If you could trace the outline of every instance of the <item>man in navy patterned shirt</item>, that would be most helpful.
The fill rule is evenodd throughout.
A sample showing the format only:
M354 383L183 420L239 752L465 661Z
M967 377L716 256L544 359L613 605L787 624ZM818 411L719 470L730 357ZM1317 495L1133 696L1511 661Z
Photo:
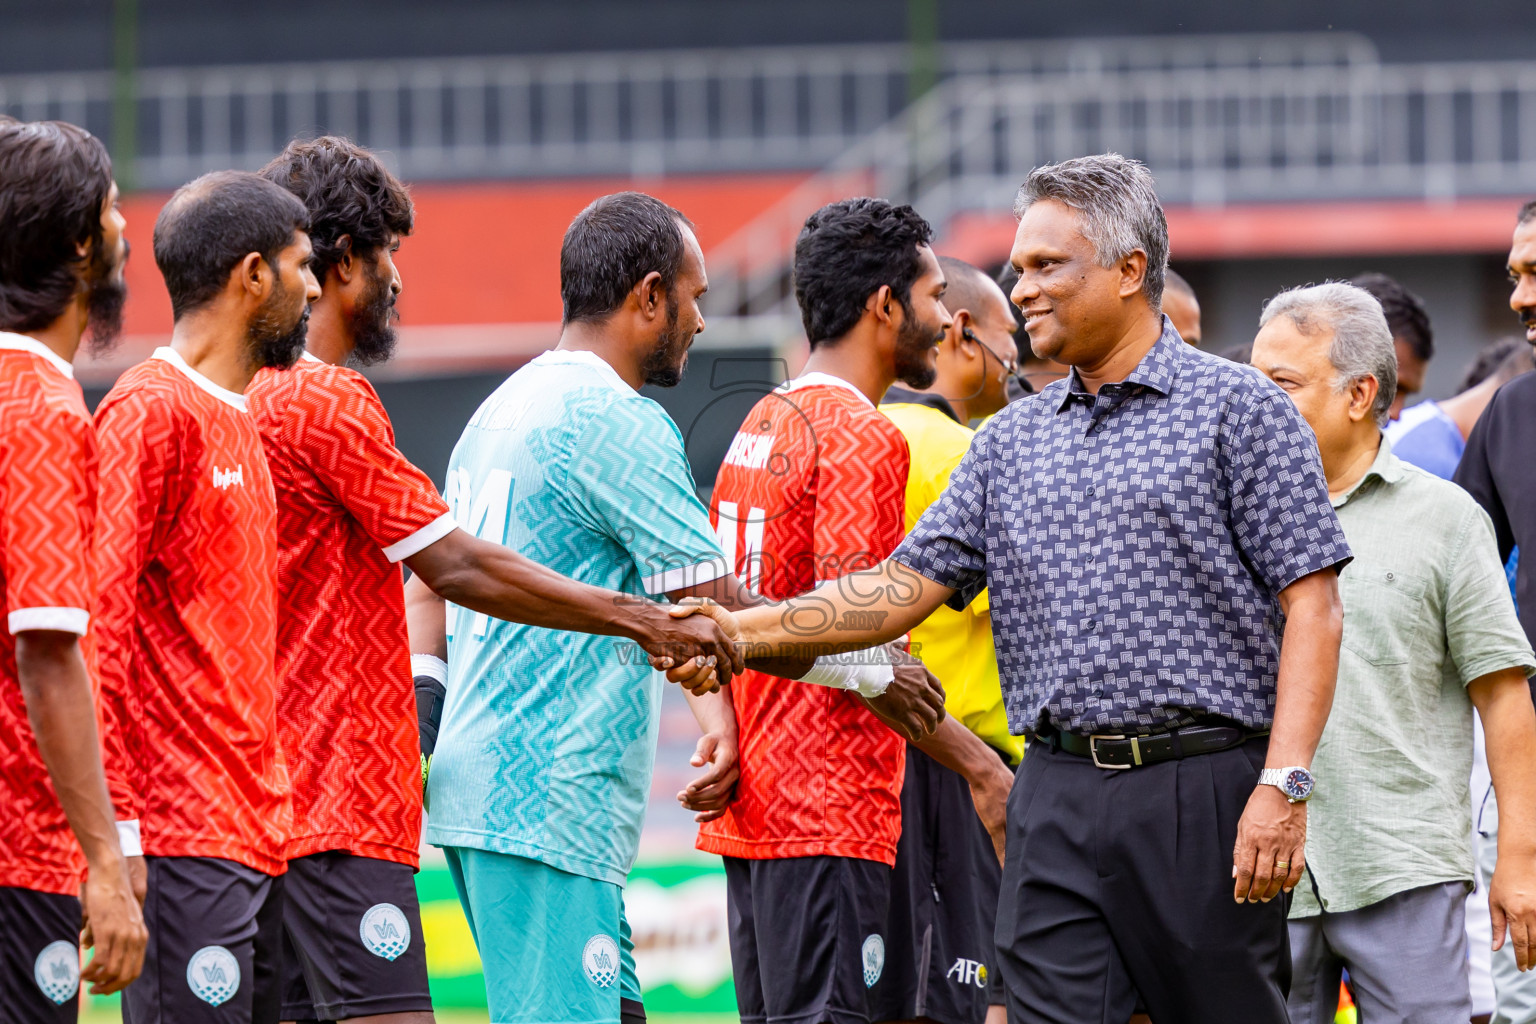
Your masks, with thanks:
M829 583L794 601L737 613L740 640L786 651L804 643L864 646L900 635L945 601L961 607L987 587L1011 730L1033 737L1010 798L1005 871L996 932L1011 1021L1125 1021L1139 996L1155 1021L1284 1023L1289 974L1285 896L1302 878L1310 761L1332 702L1342 624L1336 574L1351 556L1330 504L1314 435L1283 392L1252 370L1200 353L1181 341L1159 309L1168 251L1166 223L1145 167L1110 154L1035 169L1020 192L1012 263L1022 276L1013 291L1036 355L1072 366L1070 376L1007 408L979 433L944 493L885 564Z

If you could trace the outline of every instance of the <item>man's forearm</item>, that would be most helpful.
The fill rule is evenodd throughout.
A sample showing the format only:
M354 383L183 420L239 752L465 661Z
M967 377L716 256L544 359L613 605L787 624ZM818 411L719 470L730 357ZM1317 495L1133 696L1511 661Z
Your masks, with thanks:
M889 558L876 567L822 583L812 591L791 600L766 604L737 613L748 657L812 657L858 650L883 644L904 636L955 593Z
M457 531L408 560L408 564L425 585L442 598L467 609L499 619L540 627L641 640L647 635L646 625L662 621L667 616L663 608L648 601L574 581L505 547L484 542Z
M1489 772L1498 802L1499 816L1499 856L1536 857L1536 710L1531 703L1523 669L1513 669L1476 679L1468 687L1483 724Z
M935 732L913 743L921 751L945 767L959 774L969 782L989 781L997 776L997 770L1007 771L997 753L951 715L946 715Z
M439 595L432 591L418 575L413 575L405 586L405 603L409 644L412 654L430 655L446 662L447 656L446 617L446 603Z
M1343 611L1331 569L1292 585L1297 588L1307 581L1307 589L1285 604L1286 621L1281 646L1276 705L1268 749L1267 767L1310 766L1331 708L1337 679L1340 641L1343 627Z
M736 736L736 722L729 687L709 693L699 694L684 690L684 695L703 734L725 735Z
M90 865L98 868L118 862L123 855L104 775L93 690L76 638L70 635L26 631L15 637L18 675L38 749L52 781L59 803Z

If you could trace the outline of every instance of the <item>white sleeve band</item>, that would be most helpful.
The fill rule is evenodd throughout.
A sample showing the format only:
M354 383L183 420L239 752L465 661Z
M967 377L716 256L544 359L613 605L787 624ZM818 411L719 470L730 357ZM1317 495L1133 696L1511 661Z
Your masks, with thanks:
M141 841L140 820L117 820L116 825L122 852L125 857L144 856Z
M412 677L430 677L439 683L446 684L447 668L446 662L436 656L424 654L411 654Z
M445 513L437 519L403 539L382 549L384 555L392 563L397 563L416 554L452 533L458 526L451 513Z
M723 556L691 565L667 569L644 578L641 583L647 594L659 596L670 592L711 582L727 575L733 570Z
M11 611L8 616L8 628L12 635L25 631L38 630L68 632L83 636L87 632L90 616L87 610L67 607L35 607Z
M799 681L839 689L852 690L867 698L873 698L882 695L895 677L890 663L872 664L865 660L867 653L862 651L841 655L819 657L811 668Z

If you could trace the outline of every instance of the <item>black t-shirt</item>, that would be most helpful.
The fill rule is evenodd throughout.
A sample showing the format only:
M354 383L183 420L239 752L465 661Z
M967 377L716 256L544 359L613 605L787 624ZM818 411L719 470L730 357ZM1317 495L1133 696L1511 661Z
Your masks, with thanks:
M1522 549L1516 577L1516 594L1522 626L1531 642L1536 646L1536 372L1528 372L1500 387L1471 433L1454 478L1486 510L1494 523L1501 559L1507 560L1514 547Z

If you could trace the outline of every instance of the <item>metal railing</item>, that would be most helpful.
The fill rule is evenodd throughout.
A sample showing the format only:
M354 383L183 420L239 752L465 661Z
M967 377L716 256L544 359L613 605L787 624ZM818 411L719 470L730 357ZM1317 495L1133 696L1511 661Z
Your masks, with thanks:
M412 180L609 174L642 176L782 168L819 169L906 109L913 51L894 44L214 67L141 69L134 78L133 181L142 187L171 188L210 169L260 167L294 135L338 132L384 152L397 171ZM962 77L977 82L1064 75L1087 76L1274 68L1297 72L1375 65L1375 51L1364 37L1344 34L1217 36L944 45L937 53L940 80ZM104 72L0 77L0 112L27 119L59 118L82 124L105 139L113 139L113 77Z
M1164 203L1206 205L1253 201L1425 198L1536 193L1536 62L1383 65L1363 61L1305 70L1208 68L1143 69L950 80L884 128L875 132L710 253L711 308L718 314L795 320L787 265L794 238L808 211L840 195L865 193L912 203L938 227L964 211L1008 209L1024 176L1033 166L1090 153L1117 151L1148 163Z

